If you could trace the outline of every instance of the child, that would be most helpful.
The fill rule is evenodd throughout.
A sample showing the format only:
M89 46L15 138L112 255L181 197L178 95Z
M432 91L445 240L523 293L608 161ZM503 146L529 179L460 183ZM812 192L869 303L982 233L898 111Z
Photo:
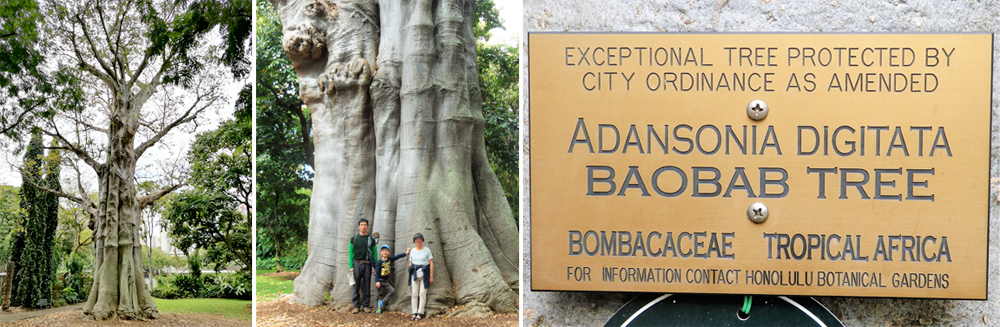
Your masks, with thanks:
M387 302L395 292L392 280L392 263L397 260L407 255L402 253L390 257L391 251L389 245L382 245L379 250L380 258L376 263L375 268L375 273L377 277L376 288L377 300L378 306L375 313L381 313L384 306L388 304ZM383 288L387 290L385 296L381 296Z
M408 251L410 257L409 268L410 277L408 283L411 287L411 308L413 312L411 320L416 321L425 317L424 313L427 299L427 289L433 282L433 257L430 249L423 246L424 240L422 233L416 233L413 238L413 242L416 246Z

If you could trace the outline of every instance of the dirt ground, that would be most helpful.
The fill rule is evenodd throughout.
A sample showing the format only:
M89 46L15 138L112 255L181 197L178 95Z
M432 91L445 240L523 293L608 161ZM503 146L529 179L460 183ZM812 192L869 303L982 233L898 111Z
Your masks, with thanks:
M260 275L265 276L277 278L293 281L300 273L299 271L287 271L283 272L276 272L264 274Z
M80 310L71 310L20 321L4 323L0 323L3 326L44 326L48 327L107 326L165 326L188 327L202 326L239 327L251 326L251 321L222 317L217 315L160 313L158 319L146 321L125 321L117 320L97 321L83 320Z
M474 317L448 318L437 316L425 318L417 322L410 321L409 313L395 312L386 312L381 314L369 313L363 313L353 314L345 312L338 312L328 307L309 307L290 303L280 300L257 303L257 326L354 326L363 327L400 326L519 326L518 314L498 314L487 317Z

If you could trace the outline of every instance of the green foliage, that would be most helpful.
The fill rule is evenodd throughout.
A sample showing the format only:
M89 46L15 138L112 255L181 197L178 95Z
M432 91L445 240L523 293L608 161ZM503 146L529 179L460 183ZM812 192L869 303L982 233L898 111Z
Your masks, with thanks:
M188 257L188 264L190 275L197 279L200 279L202 275L201 258L196 251L196 253Z
M205 258L214 265L215 271L224 270L229 263L238 262L246 270L252 269L250 226L252 186L253 182L251 172L252 163L251 126L250 89L244 88L237 103L236 118L225 121L217 130L198 135L187 156L192 165L189 182L194 188L175 195L170 201L166 214L166 227L175 241L174 245L181 249L195 248L206 250ZM247 210L241 213L240 206Z
M215 191L196 188L177 194L172 201L166 219L168 232L174 240L174 245L181 249L187 249L194 247L201 249L207 249L206 257L215 265L216 270L234 261L244 263L244 269L251 269L249 226L249 221L247 216L237 210L238 203L231 198Z
M218 25L224 41L226 50L220 60L228 67L236 78L242 78L249 73L250 66L246 44L251 32L252 2L248 0L223 1L215 0L198 0L192 2L184 19L189 24L179 24L175 25L193 32L208 31Z
M308 232L309 191L312 187L312 151L311 121L308 110L299 98L297 76L282 48L282 27L271 4L266 1L258 1L256 58L257 76L256 100L257 188L257 254L258 266L263 260L273 267L284 261L274 259L283 257L289 248L305 239Z
M64 293L65 288L61 279L55 279L52 283L51 293L49 294L50 304L54 307L63 306L67 304L67 300L64 295L71 295L76 297L75 291L69 290L73 292L70 294Z
M230 273L226 274L207 274L199 277L192 274L181 274L169 276L156 276L157 286L150 292L154 297L166 299L193 298L223 298L249 300L252 294L252 279L248 273Z
M250 274L244 273L234 273L230 274L221 274L205 275L204 280L206 286L206 290L202 297L211 298L224 298L248 300L252 299L252 278Z
M49 47L40 35L43 18L36 0L6 0L0 8L0 133L19 144L39 117L51 117L57 109L77 110L82 106L83 93L79 86L78 72L74 69L58 64L55 73L44 71L47 64L41 49Z
M156 286L152 291L151 289L151 294L153 297L165 299L175 299L183 297L178 288L173 282L174 276L168 275L161 275L155 277L156 282Z
M165 253L159 248L152 248L151 264L146 256L150 251L149 247L143 246L143 252L144 256L143 261L144 268L155 271L164 269L166 267L179 267L183 266L187 263L179 257Z
M235 201L224 195L207 190L197 189L185 191L174 197L167 215L167 229L174 240L174 245L181 249L187 249L193 247L208 250L206 255L218 269L234 261L243 262L245 269L250 269L250 234L249 221L245 215L237 210Z
M174 64L168 66L163 78L163 82L189 87L192 80L206 64L191 53L204 38L207 33L218 26L223 35L225 45L225 52L220 60L229 67L236 78L241 78L249 72L249 62L245 44L250 34L251 4L249 0L222 1L206 0L194 1L189 4L185 1L171 1L176 5L187 5L184 12L170 21L166 21L158 10L159 5L151 0L139 0L134 3L121 3L121 7L134 7L141 22L146 25L144 35L149 39L149 47L145 49L148 56L171 56Z
M11 252L15 241L16 235L21 235L23 232L23 223L21 219L23 212L20 206L20 192L19 187L4 185L0 185L0 258L4 259L8 259L12 258Z
M184 298L196 298L201 296L204 285L201 279L201 275L197 276L193 274L179 274L174 276L173 280L171 281L177 288L180 295Z
M62 297L68 305L86 300L92 286L93 279L88 273L86 269L88 265L87 260L92 258L82 255L73 255L64 259L64 264L66 271L63 277ZM60 288L54 286L53 294Z
M492 0L477 1L476 14L478 19L473 31L477 39L477 62L483 114L485 122L485 141L487 155L492 168L501 184L515 219L518 219L519 195L519 153L517 148L519 132L518 126L519 94L518 86L519 78L519 50L517 46L498 44L487 44L491 36L489 31L495 28L504 28L498 12Z
M302 268L308 256L308 247L306 242L301 242L285 250L279 260L272 256L264 256L263 258L259 255L256 261L257 269L270 270L276 269L279 261L283 270L287 269L298 270ZM259 232L258 235L264 234Z
M495 28L504 28L502 20L499 17L499 11L496 9L494 0L481 0L476 2L476 13L477 21L473 28L473 33L477 40L488 41L491 35L490 35L489 31Z
M251 174L252 164L252 138L251 121L247 119L231 119L222 123L220 127L216 130L199 134L187 155L188 159L191 164L191 175L187 183L198 188L209 190L215 190L229 197L240 204L246 205L249 209L253 178ZM248 210L247 216L251 215Z
M56 270L62 260L61 255L61 251L54 245L55 237L55 233L58 226L59 198L51 193L40 191L43 206L42 216L44 220L43 231L43 236L41 246L49 254L45 257L45 261L41 263L43 266L42 273L50 278L43 278L40 287L43 291L51 292L54 288L58 292L62 287L53 288L52 282L55 277ZM44 180L41 181L43 186L51 190L58 191L62 190L59 179L60 175L61 156L58 150L52 150L44 159L44 171L45 175ZM53 142L53 146L58 147L57 143Z
M49 299L51 295L51 282L53 274L52 261L52 238L55 227L54 222L50 222L49 216L57 213L49 213L51 200L50 195L30 185L21 186L21 198L20 203L24 213L23 220L25 229L22 235L23 248L16 257L15 276L13 298L14 303L26 307L35 308L40 299ZM28 181L41 182L42 178L42 166L44 159L40 133L35 133L24 156L24 167L22 171L22 180Z
M31 122L21 123L32 118L31 112L43 109L46 99L53 91L49 76L43 73L39 68L43 66L44 57L40 51L41 45L38 35L38 23L41 19L38 6L35 0L8 0L0 8L0 132L15 140L20 140L25 127L29 126Z

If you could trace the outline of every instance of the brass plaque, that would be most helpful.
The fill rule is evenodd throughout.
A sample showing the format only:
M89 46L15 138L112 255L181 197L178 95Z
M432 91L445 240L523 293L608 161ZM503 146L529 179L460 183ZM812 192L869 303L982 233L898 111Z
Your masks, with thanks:
M538 290L669 292L986 299L992 51L992 34L637 34L529 33L531 289Z

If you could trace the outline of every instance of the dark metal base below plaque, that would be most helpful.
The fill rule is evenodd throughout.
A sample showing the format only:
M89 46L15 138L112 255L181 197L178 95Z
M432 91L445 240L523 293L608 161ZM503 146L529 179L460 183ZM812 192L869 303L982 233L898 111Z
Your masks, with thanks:
M653 293L640 295L628 302L613 315L604 326L608 327L665 326L811 326L844 327L841 321L811 297L791 296L771 296L763 295L753 296L749 315L744 315L740 311L744 303L744 295L674 294L658 294Z

